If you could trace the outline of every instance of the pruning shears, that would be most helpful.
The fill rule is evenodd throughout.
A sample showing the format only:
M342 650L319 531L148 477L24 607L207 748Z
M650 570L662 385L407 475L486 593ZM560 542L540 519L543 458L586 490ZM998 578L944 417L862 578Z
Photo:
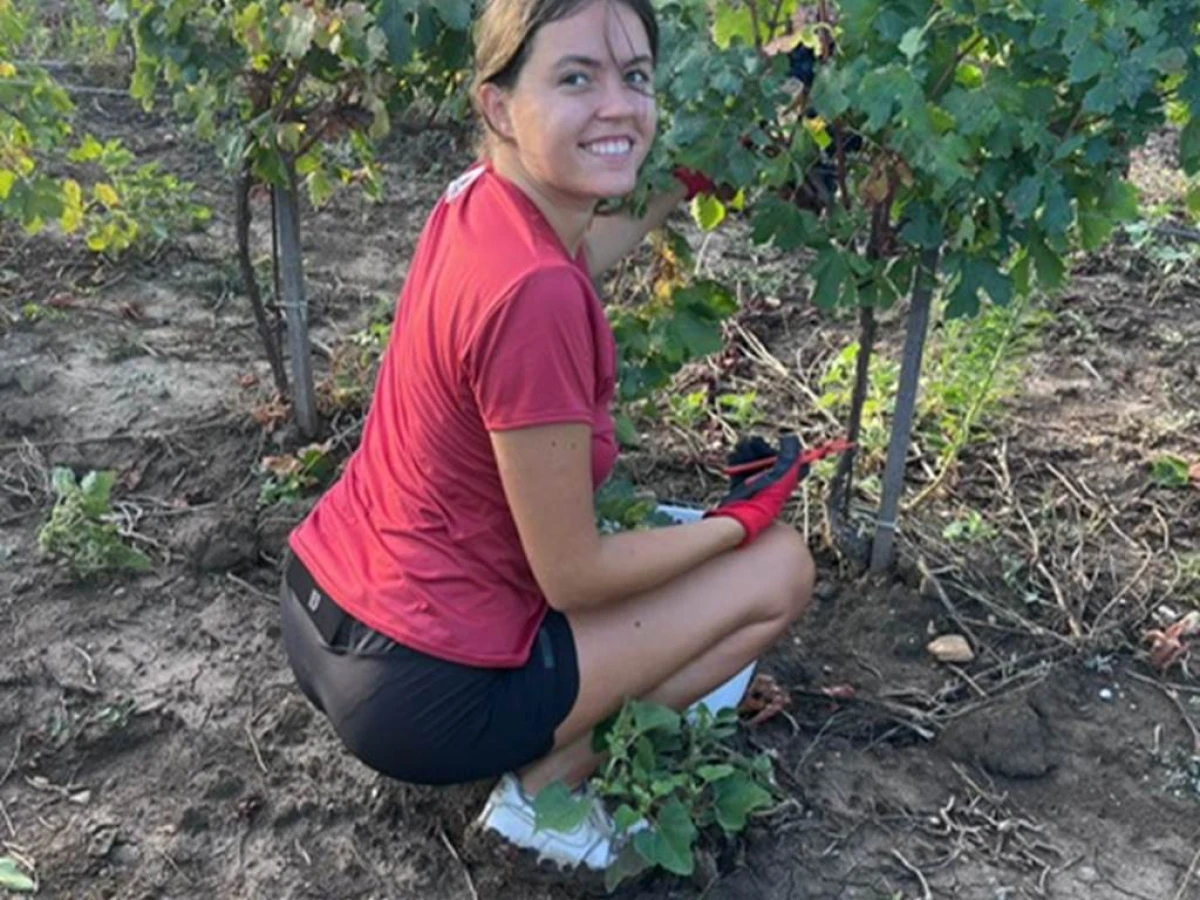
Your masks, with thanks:
M733 479L741 478L771 468L777 460L777 454L757 456L748 460L731 463L721 468L722 473ZM836 439L812 447L804 451L799 458L802 471L813 463L832 455L845 452L855 447L855 443L841 439ZM766 447L765 443L758 442L758 447Z

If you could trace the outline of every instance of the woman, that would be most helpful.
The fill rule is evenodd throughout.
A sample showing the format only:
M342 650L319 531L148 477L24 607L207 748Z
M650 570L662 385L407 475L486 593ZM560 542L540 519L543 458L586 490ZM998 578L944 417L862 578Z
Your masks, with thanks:
M690 193L686 185L652 202L644 219L593 215L598 201L630 194L656 131L652 81L658 32L650 0L490 0L477 24L474 102L486 132L481 162L451 184L428 219L407 277L360 446L341 477L293 534L282 599L283 638L297 681L356 757L385 775L435 785L502 776L480 819L480 824L564 864L603 868L613 856L611 827L600 811L572 834L534 833L530 797L553 780L579 785L599 763L590 748L590 730L631 696L684 709L747 665L777 639L809 602L814 565L800 536L773 522L799 476L799 461L789 456L695 524L601 537L594 523L593 492L611 470L617 452L610 412L616 350L592 279L629 252Z

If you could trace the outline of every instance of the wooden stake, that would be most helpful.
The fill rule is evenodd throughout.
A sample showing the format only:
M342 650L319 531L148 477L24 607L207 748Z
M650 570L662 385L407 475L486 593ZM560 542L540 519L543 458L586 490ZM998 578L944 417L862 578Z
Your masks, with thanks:
M881 505L872 548L870 572L880 575L893 561L896 517L904 481L904 473L919 388L919 379L940 255L939 249L922 251L915 275L895 411L884 476Z

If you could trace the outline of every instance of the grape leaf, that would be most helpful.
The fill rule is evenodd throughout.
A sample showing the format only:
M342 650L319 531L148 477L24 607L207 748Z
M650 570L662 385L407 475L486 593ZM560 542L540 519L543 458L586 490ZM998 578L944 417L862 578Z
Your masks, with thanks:
M671 798L663 807L653 828L634 833L633 843L639 854L650 863L659 865L668 871L681 876L690 876L694 868L693 845L698 833L689 813L678 798Z
M901 237L906 241L924 249L934 249L941 245L943 238L942 225L931 206L927 203L919 202L907 207L904 214L906 222L901 231Z
M1200 105L1192 113L1192 118L1182 130L1180 134L1179 145L1179 154L1181 166L1186 174L1194 175L1200 172Z
M472 16L472 0L439 0L434 5L442 21L454 31L465 31L470 27Z
M748 813L771 805L773 799L770 793L742 772L714 783L713 787L714 795L714 805L718 824L728 833L734 833L744 829Z
M698 226L705 231L714 231L726 217L726 209L723 203L716 197L709 194L698 194L692 201L692 215Z
M36 889L36 883L19 868L15 860L8 856L0 857L0 888L9 891L23 893L33 893Z
M535 830L545 830L561 832L571 832L580 826L587 817L593 806L593 799L585 795L572 793L562 781L554 781L538 792L534 799L533 806L535 814Z
M411 11L409 0L381 0L377 22L387 39L389 61L394 65L405 65L412 56L412 30L409 15Z
M831 245L821 251L811 272L816 281L813 292L813 301L819 308L827 310L836 307L844 292L844 284L852 275L851 269L838 248Z

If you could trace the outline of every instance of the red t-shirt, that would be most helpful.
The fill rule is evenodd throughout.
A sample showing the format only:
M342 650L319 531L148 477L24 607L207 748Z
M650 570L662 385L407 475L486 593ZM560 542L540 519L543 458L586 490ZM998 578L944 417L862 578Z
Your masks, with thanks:
M290 537L291 548L326 592L352 616L402 644L444 659L478 666L509 667L523 665L548 607L529 566L503 490L488 432L552 423L591 424L593 487L608 477L618 453L609 408L614 392L615 346L612 333L581 254L573 260L543 215L521 190L482 164L456 179L436 205L420 238L403 290L360 443L342 475Z

